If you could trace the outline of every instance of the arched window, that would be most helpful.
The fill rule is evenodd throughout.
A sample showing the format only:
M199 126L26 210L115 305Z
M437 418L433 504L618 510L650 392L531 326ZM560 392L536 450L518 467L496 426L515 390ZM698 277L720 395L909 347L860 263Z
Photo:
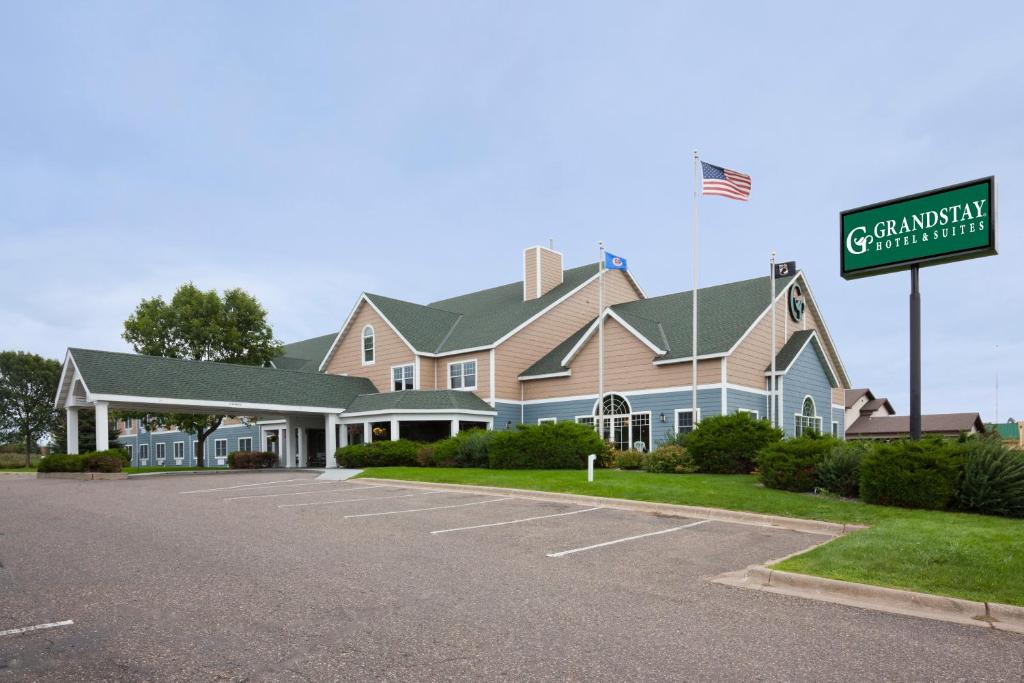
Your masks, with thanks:
M364 365L371 364L375 361L375 339L374 330L371 325L367 325L363 328L362 335L362 361Z
M816 409L814 401L812 397L808 395L804 399L802 403L801 412L794 416L794 430L795 436L800 436L806 432L811 431L821 433L822 429L822 418L816 415Z
M627 400L623 397L617 394L607 394L603 400L603 411L604 415L626 415L632 412ZM595 416L599 412L596 404L594 410Z

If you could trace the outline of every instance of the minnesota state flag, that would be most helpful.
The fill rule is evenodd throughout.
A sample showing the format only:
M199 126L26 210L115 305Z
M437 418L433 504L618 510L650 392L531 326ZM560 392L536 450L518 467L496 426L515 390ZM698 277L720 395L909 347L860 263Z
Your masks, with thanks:
M606 252L605 255L605 270L627 270L627 261L625 258Z

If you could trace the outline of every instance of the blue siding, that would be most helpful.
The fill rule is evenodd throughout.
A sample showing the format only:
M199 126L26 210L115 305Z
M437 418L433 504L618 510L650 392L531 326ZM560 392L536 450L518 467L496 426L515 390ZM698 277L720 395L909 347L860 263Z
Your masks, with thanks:
M839 437L845 439L845 413L844 409L833 407L832 410L832 420L838 423L838 427Z
M147 432L140 430L141 434L121 437L117 440L119 445L133 445L133 466L139 466L140 444L149 444L148 466L156 466L157 444L164 444L165 454L164 466L193 466L197 464L194 455L194 444L198 441L195 436L177 431L163 432ZM227 439L227 454L237 450L240 438L251 438L253 449L260 449L259 428L254 425L233 425L219 428L208 437L205 444L204 463L208 466L220 464L214 458L215 449L214 440ZM184 456L180 464L174 460L174 442L184 442Z
M756 411L758 418L765 419L768 417L767 412L768 403L766 395L733 388L728 388L727 406L730 413L734 413L739 409Z
M816 414L822 418L822 431L830 434L831 424L826 424L832 416L831 399L831 386L826 372L822 365L821 361L811 344L807 344L785 375L782 383L783 405L781 417L784 431L787 436L793 436L795 428L795 414L800 413L805 396L810 395L815 403Z
M496 401L494 406L497 413L493 421L493 428L496 430L505 430L510 421L513 428L521 422L521 406L517 404L504 403Z
M576 400L529 403L524 406L524 424L537 424L539 419L546 418L556 418L558 422L569 421L575 421L576 416L593 415L594 398Z

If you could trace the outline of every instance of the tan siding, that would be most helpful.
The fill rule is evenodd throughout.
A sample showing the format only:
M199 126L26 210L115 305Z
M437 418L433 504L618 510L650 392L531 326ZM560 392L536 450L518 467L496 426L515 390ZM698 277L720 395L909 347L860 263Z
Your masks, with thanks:
M548 249L541 249L541 295L546 294L554 288L562 283L563 278L562 259L561 255Z
M842 387L832 388L832 404L838 406L845 406L845 391Z
M692 375L691 363L681 363L659 366L653 364L654 355L651 350L616 321L608 320L605 326L605 360L604 387L606 392L650 389L691 385ZM595 334L586 343L571 363L572 376L524 382L526 399L551 398L565 396L598 394L598 338ZM719 359L709 359L698 362L698 384L712 384L721 382L721 365Z
M501 344L495 351L496 380L496 397L516 400L520 398L519 374L591 320L597 316L597 281L591 283ZM611 271L605 275L605 296L609 305L638 299L639 295L621 271Z
M448 380L449 364L470 360L477 360L477 389L472 392L487 402L490 398L489 369L489 350L478 351L437 358L437 389L449 389Z
M530 300L538 298L538 294L536 285L537 277L537 246L524 250L524 300Z
M434 358L428 357L420 357L420 368L419 387L423 390L431 390L439 388L438 384L444 379L441 375L439 365ZM435 377L435 370L438 371Z
M325 371L329 374L345 374L366 377L372 381L379 391L389 391L391 387L391 366L415 362L415 355L387 323L375 310L364 301L360 306L326 366ZM362 365L362 330L368 324L373 326L375 335L375 362L370 365Z

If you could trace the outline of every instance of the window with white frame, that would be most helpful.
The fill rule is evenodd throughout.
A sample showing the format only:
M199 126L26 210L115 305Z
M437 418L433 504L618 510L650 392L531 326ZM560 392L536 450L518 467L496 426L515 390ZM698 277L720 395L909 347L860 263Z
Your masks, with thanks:
M694 416L694 411L691 409L677 409L675 412L675 429L676 433L687 433L692 432L695 427L696 421L699 421L699 409L695 421Z
M375 336L373 327L367 324L362 331L362 363L366 365L374 363L375 359Z
M414 364L409 364L405 365L392 367L392 391L398 391L410 390L414 389L414 376L415 368Z
M238 439L238 451L247 452L252 450L252 437L244 437Z
M449 388L454 389L462 389L469 390L477 388L477 360L449 363Z
M134 451L133 445L129 444L128 443L125 447L127 453L129 457L129 461L131 461L132 457L133 457Z
M180 464L184 461L185 445L184 441L178 441L173 443L173 456L176 463Z
M736 412L739 413L744 413L749 414L751 418L755 419L759 419L759 413L757 410L745 409L737 409Z
M816 415L816 409L812 396L806 396L803 401L801 412L794 416L794 432L796 436L800 436L806 432L814 431L821 434L822 428L822 418Z
M839 423L836 421L832 421L832 435L835 439L840 437L839 432Z
M540 424L551 423L555 423L557 422L557 418L551 417L547 417L545 418L538 418L537 423Z
M158 443L155 445L156 463L162 465L165 461L165 443Z
M124 427L126 430L130 430L132 428L133 424L132 418L128 417L124 419Z
M600 406L595 402L594 415L576 417L576 422L596 429L604 440L618 450L649 450L651 446L651 412L633 412L629 403L623 396L616 394L609 394L604 397ZM598 429L599 411L603 416L601 427Z
M142 465L148 463L149 457L149 444L139 444L139 460Z
M214 444L215 456L218 460L226 458L227 454L227 439L215 439Z

